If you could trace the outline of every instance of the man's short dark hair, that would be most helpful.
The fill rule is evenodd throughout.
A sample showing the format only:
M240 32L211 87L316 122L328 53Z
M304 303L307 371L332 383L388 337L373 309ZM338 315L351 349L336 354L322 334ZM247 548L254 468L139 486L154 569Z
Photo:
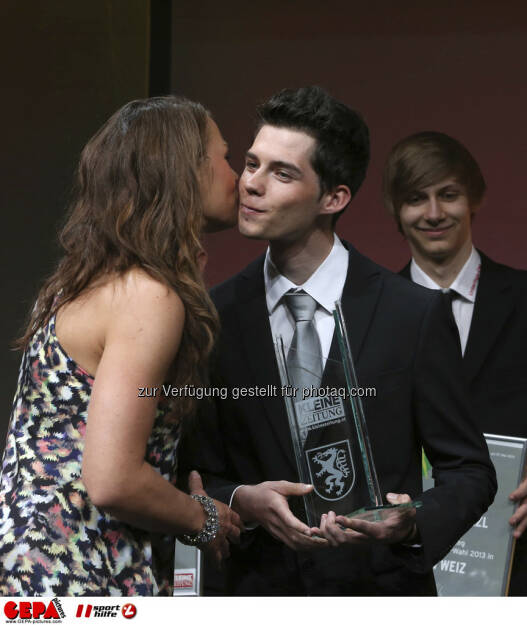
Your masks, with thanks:
M297 89L284 89L257 108L258 130L264 125L268 125L302 131L314 138L316 142L316 147L312 157L312 166L318 176L322 193L329 191L342 184L348 186L353 197L364 180L370 157L369 140L369 130L361 115L331 96L322 87L310 86Z
M457 140L444 133L433 131L423 131L402 139L392 148L385 165L383 175L383 196L385 205L399 224L399 213L402 206L410 195L416 191L439 183L448 178L455 178L457 182L465 187L470 206L480 205L486 190L485 180L478 164L467 148Z

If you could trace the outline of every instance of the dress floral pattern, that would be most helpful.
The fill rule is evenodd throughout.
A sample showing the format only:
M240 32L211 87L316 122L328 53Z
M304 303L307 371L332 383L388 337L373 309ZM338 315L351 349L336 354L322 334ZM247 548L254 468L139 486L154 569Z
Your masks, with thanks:
M0 595L141 595L172 594L174 538L137 529L112 517L92 504L81 479L83 444L93 378L70 358L61 347L55 333L55 320L53 316L45 327L35 333L23 356L2 465L0 485ZM169 417L169 406L159 408L147 447L146 460L168 480L175 483L177 446L180 430Z

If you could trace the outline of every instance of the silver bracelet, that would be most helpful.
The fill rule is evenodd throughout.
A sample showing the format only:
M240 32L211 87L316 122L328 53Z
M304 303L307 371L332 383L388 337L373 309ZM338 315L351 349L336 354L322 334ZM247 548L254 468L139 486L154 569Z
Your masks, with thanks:
M207 515L207 517L203 527L196 535L185 534L177 537L181 542L187 545L201 547L211 542L216 536L220 527L217 509L212 498L202 495L192 495L190 496L201 504Z

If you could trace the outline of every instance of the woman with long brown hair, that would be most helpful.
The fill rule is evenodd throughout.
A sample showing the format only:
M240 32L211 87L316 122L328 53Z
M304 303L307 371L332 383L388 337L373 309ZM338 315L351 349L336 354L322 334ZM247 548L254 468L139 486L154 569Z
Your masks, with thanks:
M205 496L198 473L191 474L191 497L175 487L176 451L181 420L195 412L195 401L184 390L206 386L206 365L219 323L202 278L204 253L200 240L201 233L234 224L237 206L237 177L228 164L227 147L214 121L201 105L173 96L130 102L114 114L84 147L78 168L76 197L60 239L65 255L40 291L26 331L18 344L24 351L4 457L0 487L0 595L122 595L169 594L173 575L174 536L212 551L218 559L228 554L228 541L239 538L240 520L226 505Z

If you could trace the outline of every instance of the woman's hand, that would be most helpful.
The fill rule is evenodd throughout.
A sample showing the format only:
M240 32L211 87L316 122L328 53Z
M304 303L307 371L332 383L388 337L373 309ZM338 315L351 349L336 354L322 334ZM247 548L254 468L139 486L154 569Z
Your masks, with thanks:
M221 565L222 560L228 558L230 554L229 542L238 544L240 539L240 534L244 527L239 515L226 505L218 500L213 500L218 512L219 529L215 539L205 546L205 550L211 553L218 566ZM200 474L195 470L190 473L188 483L190 494L207 495L204 489Z

